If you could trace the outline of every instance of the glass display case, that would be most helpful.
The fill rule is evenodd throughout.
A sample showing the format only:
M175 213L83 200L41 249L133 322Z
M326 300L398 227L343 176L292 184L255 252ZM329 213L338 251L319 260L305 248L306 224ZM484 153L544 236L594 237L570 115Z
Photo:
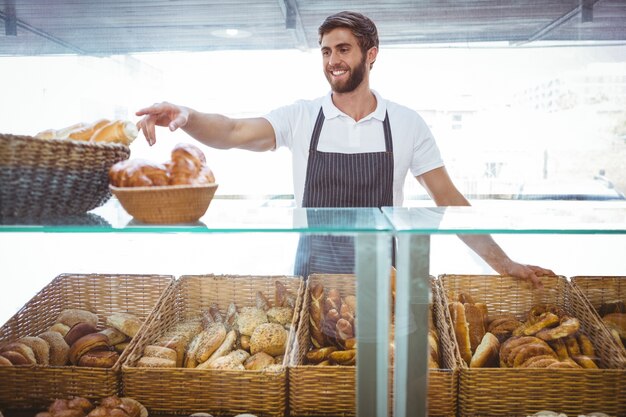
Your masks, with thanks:
M562 277L603 275L624 276L626 271L626 207L619 203L541 202L484 205L479 207L351 209L307 209L242 206L232 201L216 199L198 223L178 225L146 225L136 222L113 200L86 215L38 221L3 220L0 230L0 250L2 254L2 274L11 285L1 293L7 321L10 315L5 306L19 307L56 276L63 273L132 274L170 274L176 277L203 274L222 276L293 276L302 243L308 239L346 239L353 243L354 259L341 273L356 276L358 354L354 379L355 411L358 416L389 415L391 407L395 416L427 415L428 411L427 310L433 301L430 285L433 278L443 297L450 297L450 289L442 284L448 274L470 277L491 277L494 272L475 260L457 236L490 234L514 260L549 267ZM610 415L626 410L625 386L626 364L615 346L609 350L608 368L579 376L596 398L582 405L572 400L570 409L555 402L554 411L604 412ZM389 273L392 262L396 267L393 379L389 373L391 304ZM506 402L506 385L502 384L502 401L509 415L528 413L534 409L522 400L516 408ZM475 411L461 394L453 398L459 412L470 414ZM613 383L612 392L603 386L601 390L591 382L598 378ZM462 388L470 368L460 366L458 384ZM561 290L547 283L546 294ZM603 400L609 394L614 402L608 405ZM335 390L325 391L329 402ZM496 382L500 376L491 373L490 378Z

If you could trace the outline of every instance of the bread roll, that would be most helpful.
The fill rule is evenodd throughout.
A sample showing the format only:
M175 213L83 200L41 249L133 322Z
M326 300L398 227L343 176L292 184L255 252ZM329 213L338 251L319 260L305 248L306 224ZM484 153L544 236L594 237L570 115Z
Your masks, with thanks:
M92 333L84 336L79 339L70 346L69 353L69 359L72 364L77 365L81 357L88 352L94 350L109 350L108 338L104 335L99 333Z
M23 343L19 342L13 342L5 345L0 349L1 352L12 351L20 353L27 361L28 363L33 365L37 364L37 360L35 354L31 348L27 345Z
M40 132L35 135L36 138L43 139L64 139L68 138L69 133L75 130L80 129L87 125L83 123L77 123L72 125L71 125L61 129L48 129Z
M165 165L156 163L143 159L136 158L120 161L114 164L109 170L109 180L112 185L118 187L132 187L155 186L161 186L168 185L169 181L169 174Z
M266 353L264 352L259 352L249 357L249 358L244 361L243 366L244 364L245 369L250 370L261 370L274 363L274 358Z
M97 328L98 321L98 317L96 314L86 310L80 309L66 309L61 312L57 318L56 322L64 324L70 327L70 328L76 324L82 322L88 323Z
M108 368L112 368L119 359L119 355L117 352L108 350L92 350L83 354L78 361L77 365L87 367Z
M7 359L11 362L11 364L16 366L23 365L30 365L32 364L29 359L28 359L23 355L19 352L15 351L8 350L1 352L0 351L0 356L1 356Z
M236 341L237 335L236 330L230 330L227 334L224 340L218 349L210 356L208 360L197 366L198 369L206 369L218 358L226 355L232 351Z
M290 325L293 318L293 308L286 306L284 307L272 307L267 310L267 317L269 322L277 323L285 326Z
M244 307L239 311L237 322L240 333L244 335L251 336L255 329L260 325L268 322L268 320L266 312L256 307Z
M129 313L119 312L121 313L114 313L109 315L106 320L106 325L110 326L118 330L124 334L132 338L137 334L143 322L136 315Z
M356 364L356 350L338 350L330 353L329 358L331 361L337 364L347 366L352 366Z
M62 336L64 337L70 329L70 327L62 323L56 323L50 327L49 330L50 331L58 332Z
M254 355L262 350L272 356L280 355L285 353L288 335L288 333L281 325L274 323L265 323L258 326L251 335L250 342L250 353Z
M214 324L198 335L200 339L194 352L197 363L203 363L220 347L226 337L227 333L225 327L222 323L214 323Z
M578 331L580 327L580 323L578 319L570 317L564 316L561 320L559 325L554 328L545 328L537 333L536 332L536 336L546 341L553 340L574 335Z
M177 359L177 354L175 350L166 347L154 345L147 345L144 349L143 356L152 357L162 358L174 361L178 360Z
M12 362L7 358L1 355L0 356L0 366L13 366Z
M90 142L97 143L119 143L128 146L138 136L138 130L135 124L129 121L117 120L104 125L96 131L90 138Z
M49 365L50 349L48 343L44 340L38 337L30 336L19 338L18 342L25 344L31 348L35 356L37 364L44 365Z
M126 341L127 337L125 334L118 330L112 327L108 327L98 332L105 335L108 339L110 345L114 346Z
M75 341L88 334L97 332L97 328L89 323L80 322L82 323L77 323L73 326L70 329L64 338L66 342L71 347Z
M40 334L39 337L47 342L50 348L50 352L49 365L54 366L62 366L66 365L69 359L69 347L60 333L53 331L47 331Z
M142 356L138 361L136 365L137 367L160 368L172 368L176 367L176 361L174 360L163 358L152 357Z
M314 348L307 352L305 356L308 363L316 364L323 361L327 360L332 352L336 351L338 349L334 346L327 347L319 348L320 349Z
M493 367L498 365L498 354L500 347L500 343L497 337L487 331L483 337L480 344L478 345L470 363L470 368L489 367Z

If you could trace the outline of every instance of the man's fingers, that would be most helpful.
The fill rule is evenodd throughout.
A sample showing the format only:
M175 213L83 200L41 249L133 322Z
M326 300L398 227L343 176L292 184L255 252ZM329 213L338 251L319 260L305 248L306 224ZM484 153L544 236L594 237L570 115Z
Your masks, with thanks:
M537 274L531 273L528 277L532 284L535 289L542 289L543 287L543 283L541 282L541 278L536 275Z

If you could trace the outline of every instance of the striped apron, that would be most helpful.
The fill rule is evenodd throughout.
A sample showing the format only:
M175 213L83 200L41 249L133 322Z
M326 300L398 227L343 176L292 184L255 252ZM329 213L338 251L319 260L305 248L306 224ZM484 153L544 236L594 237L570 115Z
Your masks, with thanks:
M392 137L387 113L383 123L385 146L385 152L375 152L351 154L321 152L317 150L320 134L325 118L321 108L313 130L310 144L302 207L306 208L327 207L380 207L393 205L393 179L394 167ZM294 273L305 278L314 273L354 273L355 262L354 241L353 236L301 235L296 256ZM333 214L322 211L309 210L307 217L309 226L340 224L351 224L355 219L346 218L356 213L334 214L337 218L328 218Z

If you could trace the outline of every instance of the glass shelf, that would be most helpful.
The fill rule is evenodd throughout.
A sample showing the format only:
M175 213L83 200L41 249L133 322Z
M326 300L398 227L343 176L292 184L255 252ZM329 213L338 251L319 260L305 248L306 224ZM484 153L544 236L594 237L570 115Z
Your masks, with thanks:
M391 231L391 225L377 208L308 208L251 207L224 201L213 201L204 216L197 222L189 224L163 225L150 225L135 221L120 205L116 199L112 199L104 205L86 214L65 217L33 219L8 218L0 219L0 232L43 232L66 233L103 233L112 232L157 233L225 233L269 232L322 233L371 233Z
M381 210L387 217L397 233L437 234L626 234L626 209L623 205L599 204L555 204L549 206L542 204L522 204L500 207L496 205L484 207L439 207L407 208L385 207Z

